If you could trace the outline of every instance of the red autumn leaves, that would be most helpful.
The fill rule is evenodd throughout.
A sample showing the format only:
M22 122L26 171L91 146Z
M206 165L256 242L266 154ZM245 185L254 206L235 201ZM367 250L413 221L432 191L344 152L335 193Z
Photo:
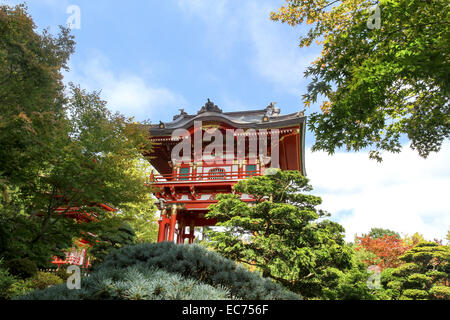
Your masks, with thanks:
M405 252L412 248L415 244L415 243L407 245L404 240L395 235L385 235L381 238L373 238L366 234L364 237L358 237L358 243L356 250L364 249L374 254L375 256L365 259L363 262L369 265L378 265L382 270L386 268L394 268L403 263L399 259Z

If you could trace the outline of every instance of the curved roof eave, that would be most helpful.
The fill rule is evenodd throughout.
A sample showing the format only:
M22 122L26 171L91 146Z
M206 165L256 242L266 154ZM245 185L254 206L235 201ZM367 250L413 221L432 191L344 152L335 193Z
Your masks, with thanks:
M288 125L295 125L300 123L304 117L296 113L281 116L269 117L269 122L258 121L260 122L254 122L238 120L225 114L220 114L213 112L206 112L194 117L184 117L185 121L176 121L164 124L165 128L153 127L149 128L150 133L155 136L161 136L170 134L177 129L188 129L193 126L195 121L211 121L222 122L238 129L266 129L275 128Z

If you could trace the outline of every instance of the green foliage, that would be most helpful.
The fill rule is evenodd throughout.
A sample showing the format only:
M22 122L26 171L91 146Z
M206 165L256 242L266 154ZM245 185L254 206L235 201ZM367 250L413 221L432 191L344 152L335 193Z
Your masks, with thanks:
M7 291L6 296L9 299L13 299L17 297L22 296L31 292L38 289L42 290L55 285L62 284L63 280L56 275L50 273L40 272L33 277L26 279L22 279L13 283Z
M12 275L19 277L21 279L26 279L31 277L35 275L38 271L36 264L32 261L26 258L16 258L18 259L14 259L7 261L6 261L5 265L6 267Z
M450 273L450 247L441 245L434 242L421 242L407 252L400 258L405 263L397 268L383 270L382 275L382 284L392 299L404 300L439 299L448 299L449 289L447 285Z
M35 289L43 289L53 285L62 283L62 279L55 275L50 273L38 272L35 264L27 259L17 259L9 261L5 265L0 258L0 299L10 299L17 296L23 295ZM13 270L16 276L10 273L9 270Z
M135 242L138 243L152 242L156 242L158 233L157 212L154 200L149 192L147 196L145 201L140 203L129 203L122 206L122 210L123 216L130 225L135 231Z
M60 119L64 112L64 106L65 100L61 69L67 69L66 63L73 52L75 43L68 29L61 27L60 33L55 38L45 29L41 35L35 32L36 26L27 12L27 8L23 5L12 7L0 4L0 129L0 175L0 181L4 176L11 182L24 188L38 187L28 182L33 180L34 171L53 150L53 144L47 144L61 131Z
M233 262L224 258L197 245L178 245L166 242L157 244L140 244L119 249L108 255L103 264L81 281L81 290L70 290L64 285L57 286L41 291L35 291L19 299L39 299L58 300L67 299L74 300L79 299L88 300L103 299L146 300L161 299L174 300L187 299L191 300L238 299L299 299L297 295L289 292L272 282L244 269Z
M18 281L18 279L12 275L10 273L4 266L3 260L1 258L0 261L0 300L3 299L7 298L7 292L9 288L10 288L12 284Z
M368 236L374 239L381 239L385 236L395 236L398 238L400 238L400 234L394 231L388 229L378 228L372 228L369 233Z
M321 297L323 288L327 286L325 279L334 269L345 270L351 267L351 248L345 244L343 236L344 230L342 226L325 218L329 216L325 211L314 208L322 202L319 197L303 193L312 189L306 178L296 171L278 171L275 175L255 177L241 181L234 186L235 193L252 195L255 201L250 204L243 202L237 194L217 195L218 203L211 206L207 217L218 219L218 226L226 227L224 231L211 231L207 234L211 240L210 244L217 252L230 259L258 268L264 277L270 277L292 290L308 298Z
M55 274L65 282L66 282L68 278L69 278L71 274L67 272L67 269L69 265L62 265L56 270Z
M92 265L95 266L103 262L104 258L112 251L127 245L134 243L135 232L128 223L124 223L120 218L114 218L107 221L102 221L100 224L100 230L95 237L85 237L89 240L92 238L93 248L89 250L89 255L93 258Z
M430 289L430 294L437 299L442 300L450 300L450 287L446 286L442 286L436 285Z
M21 296L33 291L35 289L33 281L30 277L30 279L21 279L16 282L13 283L8 290L6 296L7 299L13 299L17 297Z
M226 289L218 287L214 287L189 278L185 278L178 274L169 272L155 268L149 268L141 266L131 266L126 268L113 268L92 273L89 277L82 279L82 286L80 290L70 290L64 285L55 286L45 290L38 290L19 298L26 300L223 300L230 299L229 293Z
M122 268L133 265L142 265L148 268L161 268L168 272L181 274L183 277L192 278L213 286L221 286L228 289L231 295L239 298L248 300L271 299L297 299L300 297L289 292L275 283L268 279L261 278L258 274L246 270L232 261L224 258L218 254L207 250L197 245L178 245L168 242L163 243L151 244L142 244L126 247L112 253L105 260L99 269Z
M74 49L74 41L68 30L63 28L56 38L45 31L40 34L35 30L35 25L23 6L12 7L0 5L0 129L0 248L1 256L8 260L18 257L25 257L36 262L41 267L47 267L52 255L59 255L62 249L71 247L72 239L88 232L95 233L103 229L101 222L110 219L114 214L102 209L97 204L107 204L119 209L126 204L148 203L148 189L145 185L146 177L134 169L134 161L151 148L148 133L142 126L133 124L131 119L110 112L97 92L89 93L74 85L70 85L70 90L65 90L61 73ZM89 215L101 223L78 223ZM79 208L78 214L67 217L69 208ZM57 208L67 208L64 212L58 213Z
M449 81L450 67L449 45L450 27L445 21L449 20L448 0L421 1L417 0L382 0L378 1L364 0L288 0L286 5L272 15L272 19L288 23L293 26L307 22L309 31L300 37L300 47L309 46L315 40L323 47L322 54L305 72L305 76L312 79L303 98L306 107L323 97L325 101L321 107L323 113L313 113L309 119L309 128L317 135L313 150L324 150L331 154L341 147L356 151L366 148L373 148L369 156L381 161L380 151L397 152L401 150L401 138L406 136L411 142L411 148L417 150L420 156L427 157L430 153L439 151L444 140L450 137L449 105L450 89ZM368 22L374 20L374 5L381 11L379 28L368 28Z
M57 275L52 273L46 272L38 272L36 276L32 279L33 283L33 288L43 290L51 286L55 285L62 284L64 280Z
M324 278L325 282L323 292L323 298L331 300L376 300L376 290L369 288L368 284L369 277L373 274L367 270L367 266L363 262L363 256L359 255L359 251L354 250L352 257L352 265L350 269L343 271L336 269L328 269L327 272L333 274L332 278L329 276Z
M18 257L29 257L36 261L35 256L49 250L43 246L33 247L21 239L30 239L39 229L33 218L39 211L39 202L36 198L36 194L45 192L39 182L43 169L50 161L55 149L61 146L55 138L65 133L63 117L65 100L61 69L65 69L70 55L74 49L74 42L67 29L63 28L58 36L54 37L45 31L41 34L35 33L35 26L24 5L13 7L0 5L0 146L0 189L2 193L0 200L0 254L7 259ZM55 237L52 243L61 241L60 237Z
M151 194L151 190L148 190L144 201L140 202L127 203L121 206L121 215L131 226L135 232L135 243L156 242L158 231L158 216L156 215L157 209L154 203L154 200ZM139 159L134 161L134 166L135 170L140 176L149 177L152 171L152 168L148 161L144 159Z

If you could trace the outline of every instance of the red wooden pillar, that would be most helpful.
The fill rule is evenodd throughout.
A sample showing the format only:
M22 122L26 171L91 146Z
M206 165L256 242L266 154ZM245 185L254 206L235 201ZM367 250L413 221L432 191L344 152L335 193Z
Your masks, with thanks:
M158 238L158 243L161 242L163 242L165 237L165 231L166 219L166 215L162 213L161 218L158 222L159 223Z
M243 161L239 161L238 166L238 179L242 179L243 177Z
M195 220L192 220L190 224L190 228L189 232L190 230L189 240L189 244L192 244L194 242L195 234L194 235L195 227Z
M180 226L178 230L178 235L177 242L178 244L182 244L184 243L185 233L185 221L183 220L179 222Z
M177 214L177 209L176 205L173 205L172 207L172 211L170 219L170 223L169 236L168 241L171 242L174 240L174 236L176 224Z
M164 236L163 241L168 241L168 238L170 226L170 219L168 218L166 218L166 222L164 228Z

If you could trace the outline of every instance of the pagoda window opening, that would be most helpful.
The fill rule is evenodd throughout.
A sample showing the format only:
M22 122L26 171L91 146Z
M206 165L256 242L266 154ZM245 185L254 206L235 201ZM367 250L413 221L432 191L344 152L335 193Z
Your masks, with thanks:
M246 167L246 171L247 177L250 177L256 175L256 165L247 165Z
M183 167L181 168L180 169L180 179L178 180L186 181L184 180L189 180L188 175L189 177L190 171L190 167Z
M209 179L214 180L218 180L225 179L225 169L221 168L214 168L210 170L209 169L208 176L209 174Z

